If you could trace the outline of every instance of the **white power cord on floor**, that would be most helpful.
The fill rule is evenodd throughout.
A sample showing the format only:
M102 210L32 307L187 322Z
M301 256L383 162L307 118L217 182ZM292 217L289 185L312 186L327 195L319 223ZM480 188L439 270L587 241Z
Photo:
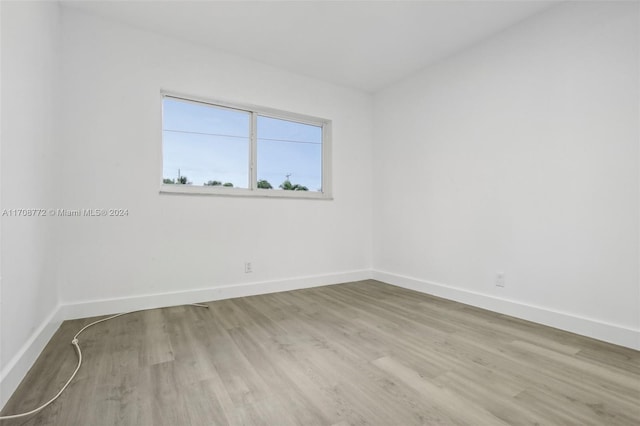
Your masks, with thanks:
M71 342L74 347L75 347L78 358L78 363L75 369L67 381L57 394L47 402L32 410L27 412L13 415L0 416L0 421L25 417L37 413L55 401L65 390L73 380L82 365L82 352L79 345L78 337L87 329L97 324L125 315L142 311L144 310L134 311L116 314L93 322L85 326L78 331ZM192 303L193 306L208 308L208 304Z

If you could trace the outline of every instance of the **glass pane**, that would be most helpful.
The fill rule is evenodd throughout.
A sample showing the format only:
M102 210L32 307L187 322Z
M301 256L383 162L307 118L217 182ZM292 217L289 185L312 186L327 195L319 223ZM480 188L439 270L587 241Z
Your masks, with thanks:
M265 180L275 189L296 189L300 190L305 188L309 191L322 191L322 127L266 117L258 116L257 121L257 170L259 182Z
M208 105L165 98L163 102L163 179L165 183L177 183L199 185L223 185L244 188L248 188L249 171L248 166L249 150L250 114L246 112L215 107Z
M166 97L163 103L163 129L166 131L184 131L209 134L244 137L249 137L249 133L250 113L243 111L218 107L207 104Z

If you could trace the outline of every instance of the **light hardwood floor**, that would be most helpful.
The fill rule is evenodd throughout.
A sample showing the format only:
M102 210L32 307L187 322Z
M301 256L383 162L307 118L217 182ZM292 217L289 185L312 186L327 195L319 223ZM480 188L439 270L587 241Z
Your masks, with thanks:
M207 303L210 309L182 306L135 313L97 325L79 337L86 361L74 382L56 403L29 419L2 421L1 426L28 425L170 425L419 425L640 425L640 352L374 281L352 283ZM93 319L67 321L62 325L4 409L3 415L31 409L54 395L76 365L76 357L70 342L77 329Z

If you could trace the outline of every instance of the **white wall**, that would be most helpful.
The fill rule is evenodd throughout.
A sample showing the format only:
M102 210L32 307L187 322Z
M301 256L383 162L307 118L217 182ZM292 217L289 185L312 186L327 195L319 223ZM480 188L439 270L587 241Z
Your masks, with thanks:
M60 297L63 303L70 303L263 282L330 275L326 282L348 276L348 272L367 273L371 267L371 140L372 96L310 79L208 49L86 15L77 11L63 9L63 96L60 107L62 131L55 162L60 192L58 206L62 208L128 208L128 218L61 218L58 223ZM204 97L265 106L333 120L333 201L162 195L158 194L161 165L161 89ZM244 274L244 261L252 261L254 273Z
M639 232L639 75L638 3L569 3L547 11L375 95L374 116L374 267L378 277L530 318L544 311L585 322L575 330L613 341L617 336L602 336L613 329L594 331L601 325L610 325L636 340L640 329L639 264L638 238ZM506 288L495 287L496 271L506 273ZM640 347L640 341L626 343Z
M1 28L2 35L1 104L1 196L3 209L47 208L52 204L54 184L52 173L56 165L51 161L55 126L55 99L58 73L59 12L57 3L23 2L3 2ZM2 278L0 293L0 372L0 407L21 377L9 377L12 368L20 361L29 366L34 357L20 358L21 352L56 308L58 300L51 259L51 220L44 218L2 216L1 266Z

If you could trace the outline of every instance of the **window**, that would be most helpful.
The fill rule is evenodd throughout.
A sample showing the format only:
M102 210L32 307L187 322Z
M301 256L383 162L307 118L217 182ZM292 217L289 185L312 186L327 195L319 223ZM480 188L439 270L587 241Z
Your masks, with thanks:
M330 198L330 121L317 118L263 108L242 106L225 103L196 100L163 93L162 105L163 111L163 144L162 183L161 192L181 193L316 198Z

